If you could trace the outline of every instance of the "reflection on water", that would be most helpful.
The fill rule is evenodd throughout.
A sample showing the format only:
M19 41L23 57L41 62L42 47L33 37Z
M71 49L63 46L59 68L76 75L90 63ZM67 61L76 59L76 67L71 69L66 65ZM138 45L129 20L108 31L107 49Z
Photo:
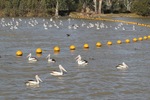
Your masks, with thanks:
M0 58L0 86L1 90L0 95L0 99L7 99L11 100L14 99L27 100L34 99L38 100L43 99L47 100L51 99L64 100L85 100L83 99L89 100L93 99L97 100L101 99L102 100L125 100L129 99L134 100L143 100L150 98L149 94L150 92L149 81L150 76L149 73L149 47L150 41L148 40L140 41L133 43L126 44L124 43L120 45L114 43L118 40L122 40L136 38L145 36L149 35L149 28L118 23L102 21L96 21L64 18L60 20L61 19L55 19L51 20L42 18L15 18L14 20L11 18L1 18L0 29L0 53L1 51ZM43 81L38 87L28 87L23 83L29 79L38 74ZM68 73L60 77L55 77L50 75L50 71L57 70L59 64L65 67ZM90 63L86 66L78 66L74 58L79 54ZM123 62L127 63L129 67L127 70L120 70L116 69L116 65ZM29 62L26 56L31 53L38 58L38 61L33 63ZM56 59L57 63L48 63L46 56L50 53L52 58ZM22 57L16 57L14 53L18 50L22 50L24 54ZM59 53L55 54L53 51L53 46L59 46L61 49ZM43 50L42 55L36 55L35 50L40 47ZM150 21L146 19L133 19L137 22L144 23L144 22L148 23ZM102 48L96 48L95 43L99 40L102 44ZM73 44L76 46L76 50L72 51L69 50L69 46ZM83 44L89 43L89 49L83 50ZM108 40L113 42L113 46L107 46L106 44ZM130 20L132 19L126 18L117 18L124 20ZM71 36L67 36L68 33ZM133 26L135 28L133 31Z

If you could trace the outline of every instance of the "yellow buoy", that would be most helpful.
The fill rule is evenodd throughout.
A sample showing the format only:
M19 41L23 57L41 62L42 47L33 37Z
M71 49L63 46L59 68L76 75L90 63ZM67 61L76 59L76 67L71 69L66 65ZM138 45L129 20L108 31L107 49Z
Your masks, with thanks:
M86 49L90 48L89 47L89 46L86 42L86 45L85 43L83 47Z
M150 35L148 35L148 39L150 39Z
M149 38L146 36L144 36L143 39L146 40Z
M97 42L96 45L96 47L101 47L103 45L99 42Z
M119 40L118 39L117 44L121 44L122 42L123 41Z
M70 50L75 50L77 48L73 45L70 45Z
M133 38L133 42L137 42L137 38Z
M23 54L24 53L20 50L19 49L16 53L16 56L22 56Z
M144 39L141 37L139 37L138 40L141 41Z
M41 48L37 48L36 51L37 54L42 54L42 49Z
M54 52L60 52L60 48L57 46L54 47Z
M107 45L112 45L112 43L113 42L109 41L108 40Z
M130 43L130 40L128 39L125 40L126 43Z
M39 58L43 55L42 54L38 54L37 52L36 56Z

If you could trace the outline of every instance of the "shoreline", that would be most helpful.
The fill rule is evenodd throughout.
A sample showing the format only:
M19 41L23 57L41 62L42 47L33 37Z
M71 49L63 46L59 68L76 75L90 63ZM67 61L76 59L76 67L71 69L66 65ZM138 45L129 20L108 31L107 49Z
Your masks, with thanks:
M150 18L150 16L145 17L143 16L138 15L134 13L126 13L112 14L90 14L84 13L72 12L72 14L71 12L69 16L72 17L83 17L96 18L113 18L122 17L135 18Z

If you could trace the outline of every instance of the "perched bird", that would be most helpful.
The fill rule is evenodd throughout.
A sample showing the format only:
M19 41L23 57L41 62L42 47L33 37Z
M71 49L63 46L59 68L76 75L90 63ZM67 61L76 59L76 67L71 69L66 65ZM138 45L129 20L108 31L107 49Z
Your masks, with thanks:
M29 61L37 61L39 60L35 57L31 57L31 53L29 53L29 55L27 57Z
M37 80L28 80L25 84L28 86L32 86L39 85L40 82L43 82L39 77L38 75L35 75L35 79Z
M80 55L78 55L75 59L77 60L75 61L79 64L77 65L87 65L88 63L88 61L84 60L83 61Z
M60 76L64 75L64 72L68 72L61 66L63 65L59 65L60 72L54 71L53 70L50 74L54 76Z
M121 64L119 64L115 67L118 69L127 69L128 68L128 64L127 66L124 62Z
M48 62L56 63L55 62L57 61L54 59L50 58L50 54L47 54L49 55L45 58L48 58Z

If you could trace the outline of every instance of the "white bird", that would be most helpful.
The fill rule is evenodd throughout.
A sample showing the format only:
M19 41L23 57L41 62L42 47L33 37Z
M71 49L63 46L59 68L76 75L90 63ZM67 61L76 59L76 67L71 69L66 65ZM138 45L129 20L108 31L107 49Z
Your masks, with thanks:
M127 66L124 62L121 64L119 64L115 67L118 69L127 69L128 68L128 64Z
M31 57L31 53L29 53L29 55L27 57L29 61L37 61L39 60L35 57Z
M68 72L61 66L63 65L59 65L60 72L54 71L53 70L50 74L54 76L60 76L64 75L64 72Z
M40 82L43 82L39 77L38 75L35 75L35 79L37 80L28 80L25 84L28 86L32 86L39 85Z
M75 61L79 64L77 65L87 65L88 63L88 61L84 60L83 61L80 55L78 55L75 59L77 60Z
M50 58L50 54L47 54L49 55L45 58L48 58L48 62L52 62L55 63L57 61L54 59Z

